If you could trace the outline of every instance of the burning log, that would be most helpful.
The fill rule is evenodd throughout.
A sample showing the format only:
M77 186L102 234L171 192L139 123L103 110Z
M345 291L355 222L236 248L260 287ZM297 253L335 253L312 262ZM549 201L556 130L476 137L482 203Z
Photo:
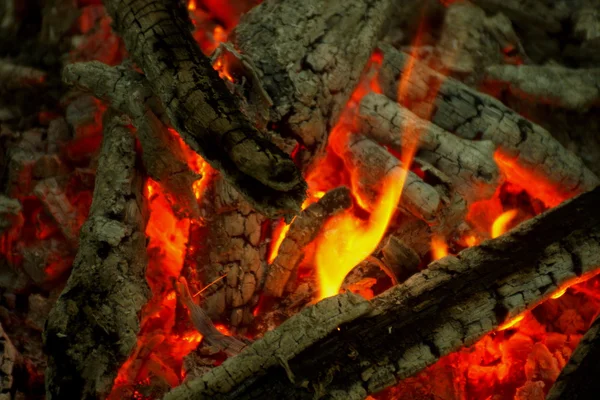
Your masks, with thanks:
M328 192L317 202L309 206L304 210L293 220L285 237L279 247L277 256L269 266L264 291L268 294L281 297L291 275L303 258L305 246L315 239L327 219L343 209L349 208L352 203L351 194L347 187L339 187Z
M176 213L183 216L187 214L199 217L199 208L192 189L193 183L201 177L189 169L185 157L179 145L162 120L168 120L158 99L153 96L152 91L147 81L141 74L122 68L108 66L99 62L70 64L63 70L63 80L68 83L91 92L97 97L108 102L116 109L130 116L137 131L138 137L142 146L142 159L149 176L156 181L161 183L168 193L169 200Z
M581 340L578 346L559 376L545 400L558 400L562 399L577 400L589 399L599 392L600 388L600 382L597 380L600 373L600 365L597 360L600 356L600 319L598 317Z
M166 0L125 1L109 0L105 4L132 57L143 70L155 94L160 98L173 125L192 149L200 154L210 164L217 169L259 210L270 216L282 215L289 216L298 212L305 197L306 183L290 158L253 126L240 110L236 100L213 68L209 59L203 55L193 39L186 9L177 2Z
M547 66L527 65L517 66L499 65L486 68L486 83L494 88L494 93L506 91L515 96L532 100L540 104L546 104L580 112L585 112L591 107L600 105L600 69L572 69L559 66Z
M394 100L398 97L398 83L399 79L404 81L402 104L409 104L409 109L422 118L429 119L438 126L463 138L472 139L479 138L492 141L496 147L495 158L503 172L512 182L523 182L523 186L535 197L539 198L549 205L555 205L577 193L581 193L592 189L600 183L600 179L589 170L578 157L566 149L543 128L529 121L510 109L494 98L476 91L454 79L445 77L415 60L410 61L411 73L408 79L403 78L410 57L386 45L380 45L385 58L379 75L381 86L388 97Z
M145 275L146 238L144 233L146 220L146 210L143 194L143 178L137 173L134 137L126 127L127 121L109 111L104 120L104 136L90 216L81 229L80 245L68 283L49 315L44 340L49 359L46 374L47 390L50 398L104 399L110 391L118 369L127 358L135 346L139 329L138 314L147 300L148 290Z
M596 206L600 200L600 187L529 220L507 234L434 262L424 271L368 302L347 294L327 299L293 317L251 345L237 357L229 359L203 376L173 390L164 400L178 400L208 397L246 399L261 397L295 399L307 399L326 395L337 398L360 399L419 371L442 356L474 342L488 332L499 327L578 277L597 273L600 262L600 215Z
M333 144L335 151L348 161L348 166L358 178L354 189L368 210L375 202L381 189L381 180L393 170L403 168L401 161L396 158L383 147L363 135L357 134L350 134L347 140L340 143ZM403 195L398 206L402 210L428 222L437 220L441 202L440 196L434 188L426 183L412 171L408 171Z
M332 2L293 0L279 1L265 1L244 16L234 31L232 43L249 57L262 73L262 84L274 103L272 121L292 132L306 149L300 156L303 163L307 163L325 147L328 134L337 121L363 70L392 11L392 2L388 0Z
M418 157L426 161L444 173L451 181L453 188L469 203L490 198L502 182L502 177L493 159L494 147L490 141L472 141L460 138L431 123L420 118L404 107L382 95L370 94L363 98L360 105L359 118L362 132L380 143L388 146L397 151L402 151L402 147L410 147L415 146L419 149Z

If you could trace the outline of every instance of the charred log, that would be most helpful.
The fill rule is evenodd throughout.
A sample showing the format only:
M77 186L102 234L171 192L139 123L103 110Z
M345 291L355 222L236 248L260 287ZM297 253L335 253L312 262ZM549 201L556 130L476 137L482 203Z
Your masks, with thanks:
M303 251L304 247L314 240L329 217L344 209L349 208L352 202L350 190L344 187L331 190L327 193L316 203L309 206L293 220L285 237L281 243L277 256L269 266L264 291L268 294L278 296L282 295L292 273L301 261L304 255Z
M581 193L596 187L600 182L599 178L584 165L582 161L553 138L548 131L524 118L504 105L498 100L474 90L454 79L445 77L422 64L414 60L412 71L403 91L402 104L410 104L409 109L419 116L428 119L440 127L463 138L470 139L479 138L493 142L502 161L509 167L504 170L510 180L519 182L525 179L520 175L526 170L530 181L535 179L548 184L550 189L537 188L536 192L530 193L535 197L539 196L552 206L575 193ZM381 45L385 56L379 76L381 85L386 95L395 100L398 95L398 78L401 80L410 57L386 45Z
M392 12L392 1L386 0L333 2L292 0L280 1L265 1L244 16L234 32L233 44L250 58L262 73L262 84L274 103L272 121L281 125L283 130L292 133L307 150L301 156L306 165L327 143L328 133L337 121L365 66Z
M524 223L509 233L430 264L429 268L369 302L348 294L327 299L293 317L252 345L238 356L228 360L205 375L173 390L164 400L179 400L205 397L247 399L267 396L272 398L309 399L327 396L331 398L361 399L419 371L442 356L474 342L484 335L545 298L567 281L587 273L596 273L600 262L600 214L596 206L600 198L600 187Z
M190 147L201 155L210 164L217 169L259 210L268 215L292 215L299 211L305 196L306 183L290 158L258 131L240 110L236 100L213 68L209 59L201 53L191 34L187 10L177 1L167 0L123 1L111 0L104 3L113 19L116 29L121 35L132 57L144 72L155 94L160 98L173 125Z
M597 380L600 373L600 365L597 360L600 356L600 319L598 317L581 340L578 346L566 365L546 398L548 400L558 400L562 399L577 400L591 399L595 398L600 389L600 381Z
M104 121L104 136L90 216L81 230L80 245L68 283L49 315L44 340L49 362L46 373L47 391L49 398L104 399L110 391L119 368L134 348L139 327L138 315L148 296L148 290L145 278L146 239L144 234L147 215L143 194L143 179L137 171L134 137L122 119L109 111Z

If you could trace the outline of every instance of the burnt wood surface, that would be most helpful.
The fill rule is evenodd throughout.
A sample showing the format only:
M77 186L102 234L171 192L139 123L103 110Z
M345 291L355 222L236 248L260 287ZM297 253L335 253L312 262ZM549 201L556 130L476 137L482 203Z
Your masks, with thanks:
M187 11L178 0L108 0L104 3L117 31L121 35L132 58L143 70L156 96L160 98L172 124L189 146L223 174L257 209L270 216L281 215L289 216L298 212L305 197L306 184L299 171L290 158L257 129L240 110L237 100L228 90L225 83L213 68L210 59L203 55L193 38Z
M250 346L238 356L229 359L203 376L174 389L163 399L177 400L209 397L215 399L239 399L274 398L299 399L327 398L361 399L423 369L444 355L475 342L485 334L551 295L566 281L596 270L600 264L600 211L596 208L600 198L600 187L533 218L498 238L431 263L427 269L370 301L351 294L334 296L304 310Z
M47 399L105 399L111 389L118 370L134 348L139 330L139 313L147 301L150 292L145 279L146 261L146 242L145 229L147 217L143 187L144 180L136 166L135 138L127 125L129 121L109 110L104 119L104 135L93 198L89 217L81 229L78 252L73 264L73 268L66 286L49 315L44 337L45 350L48 355L48 367L46 373Z

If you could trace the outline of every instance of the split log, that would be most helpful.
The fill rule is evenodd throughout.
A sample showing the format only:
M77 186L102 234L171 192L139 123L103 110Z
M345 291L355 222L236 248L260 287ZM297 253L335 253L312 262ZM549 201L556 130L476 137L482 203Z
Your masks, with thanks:
M365 209L369 209L374 206L382 191L382 179L394 169L403 167L402 163L383 147L361 134L349 133L346 140L341 140L331 144L335 152L345 160L346 166L355 177L354 190ZM428 222L434 222L438 217L441 206L440 196L434 188L426 183L412 171L408 171L402 197L398 206L404 213L408 213Z
M185 7L179 1L167 0L106 0L105 5L114 22L115 28L121 35L131 56L144 72L155 94L162 102L173 126L189 146L220 172L259 210L270 216L283 215L290 216L298 212L305 197L306 184L291 158L265 137L241 112L235 99L212 66L210 60L202 54L190 31L191 24Z
M495 97L499 92L508 91L511 95L533 101L539 104L546 104L580 112L588 111L591 107L600 105L600 68L590 69L573 69L560 66L542 66L526 65L519 66L497 65L486 68L485 84L493 86Z
M110 391L119 368L135 347L139 330L139 313L150 295L145 278L146 260L146 245L145 228L147 215L143 191L143 177L137 172L134 136L126 126L128 122L109 111L104 120L104 135L90 215L81 230L80 245L67 286L50 312L44 337L45 346L48 356L46 379L48 398L104 399Z
M95 96L110 103L112 107L130 116L136 129L142 148L142 158L146 171L151 178L160 183L165 190L170 204L178 215L199 217L199 208L192 189L193 183L201 177L189 169L179 144L168 130L168 119L160 102L153 94L148 82L143 75L121 67L111 67L96 61L85 63L77 63L69 65L63 69L63 80L67 83L91 92Z
M577 346L568 363L564 368L546 398L546 400L559 400L563 399L576 400L594 399L600 391L600 380L597 379L600 374L600 363L598 363L600 355L600 318L597 318Z
M178 400L199 398L230 399L280 398L297 399L331 398L336 399L361 399L421 370L441 357L465 345L470 345L487 333L549 296L563 284L581 275L595 273L600 265L600 212L596 209L600 198L600 187L527 221L504 235L430 264L429 268L368 302L347 294L327 299L301 312L251 345L237 357L229 359L200 378L174 389L163 400Z
M386 145L399 152L403 148L418 147L418 158L426 161L444 173L450 180L454 189L469 203L490 198L502 182L502 177L493 159L494 145L488 141L473 141L460 138L431 123L420 118L407 109L383 95L371 94L364 97L360 103L359 116L361 132L379 143Z
M543 199L550 205L555 205L561 200L592 189L600 183L600 179L587 168L580 159L561 145L544 129L521 116L490 96L478 92L454 79L445 77L415 60L411 60L410 76L406 76L406 67L410 57L382 43L380 47L384 54L384 59L379 75L381 85L386 95L394 101L398 95L398 83L401 79L405 82L401 102L420 117L431 121L440 127L463 138L491 140L497 148L496 154L505 165L499 165L509 180L518 182L527 179L532 186L524 188L530 190L533 197ZM535 182L544 182L545 186L536 185Z
M338 212L350 207L352 203L350 190L343 186L329 191L317 202L309 206L291 222L289 229L279 248L278 254L269 267L264 288L265 293L280 297L286 288L289 278L302 260L304 255L303 250L308 244L314 240L327 220Z
M290 131L306 149L299 155L305 165L327 145L328 134L337 121L359 78L392 12L392 2L388 0L334 2L315 0L294 0L276 1L270 0L262 3L243 16L232 36L232 43L252 60L254 64L262 73L262 84L274 103L272 120L284 131Z

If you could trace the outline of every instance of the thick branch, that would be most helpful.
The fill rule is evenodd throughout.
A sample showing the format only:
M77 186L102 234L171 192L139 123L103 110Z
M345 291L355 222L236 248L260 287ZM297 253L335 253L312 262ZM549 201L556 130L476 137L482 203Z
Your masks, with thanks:
M560 400L564 399L573 400L595 399L600 391L600 380L597 379L600 375L600 364L598 361L600 358L600 318L597 318L588 331L581 340L578 346L547 396L546 400Z
M104 399L110 391L118 370L135 346L139 329L138 315L146 301L149 293L145 278L146 260L146 239L145 235L146 213L143 192L143 178L137 173L134 137L121 118L109 111L104 120L104 137L97 173L95 190L89 218L81 229L80 246L66 287L49 315L44 340L49 359L46 375L47 392L50 399Z
M105 5L125 43L132 57L143 70L155 94L160 98L173 125L189 146L197 152L214 167L222 172L226 178L260 210L270 215L281 214L288 215L296 213L305 197L306 183L290 158L271 142L242 114L235 99L212 66L210 60L202 54L191 33L187 12L177 0L105 0Z
M205 375L173 390L164 400L178 400L198 398L227 399L283 398L290 399L310 399L322 397L345 399L360 399L417 372L446 354L473 343L485 334L548 296L569 279L595 270L600 264L600 213L597 208L600 197L600 187L526 222L507 234L433 263L425 270L367 303L363 301L334 312L328 308L334 302L344 306L350 297L346 295L333 297L308 308L250 346L237 357L231 358ZM334 329L313 323L322 320L340 323ZM320 335L311 335L312 330L318 330Z
M540 188L533 185L525 189L537 188L531 194L542 199L546 198L547 203L554 206L556 198L563 199L590 190L598 185L600 181L583 163L578 157L566 149L543 128L529 121L510 109L494 98L476 91L454 79L445 77L422 64L416 61L411 63L410 76L406 70L410 57L386 45L380 45L385 55L379 76L381 85L386 95L392 99L396 100L399 80L404 80L402 104L409 104L411 111L423 118L430 120L441 128L467 139L492 140L508 167L503 170L506 174L513 173L516 181L523 180L520 175L526 172L530 184L545 182L548 188L544 194ZM424 109L424 115L419 114Z

